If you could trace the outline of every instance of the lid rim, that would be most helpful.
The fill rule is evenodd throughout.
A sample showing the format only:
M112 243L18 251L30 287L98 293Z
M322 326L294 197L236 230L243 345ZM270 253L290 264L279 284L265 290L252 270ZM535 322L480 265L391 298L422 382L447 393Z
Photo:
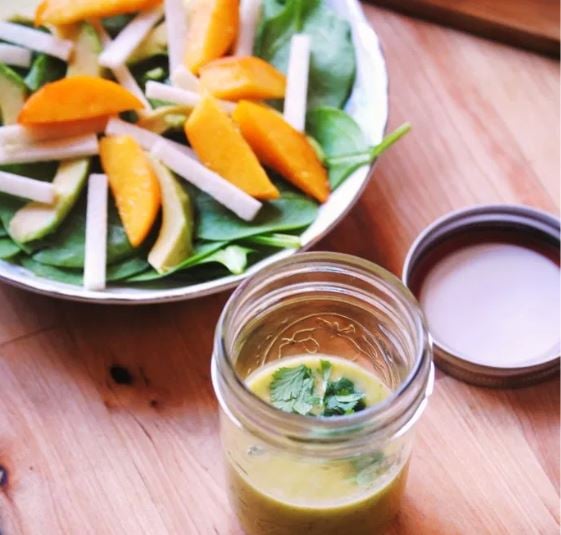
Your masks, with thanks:
M542 235L543 240L559 248L560 244L560 220L552 214L535 208L519 204L481 204L453 211L440 217L423 229L412 244L407 253L402 272L402 281L408 288L418 265L430 248L459 233L485 229L494 230L503 230L512 229L532 231ZM560 354L556 354L541 363L524 366L498 367L474 362L446 347L431 335L433 340L435 364L446 373L465 382L482 386L495 387L513 387L529 385L544 380L552 375L560 369Z

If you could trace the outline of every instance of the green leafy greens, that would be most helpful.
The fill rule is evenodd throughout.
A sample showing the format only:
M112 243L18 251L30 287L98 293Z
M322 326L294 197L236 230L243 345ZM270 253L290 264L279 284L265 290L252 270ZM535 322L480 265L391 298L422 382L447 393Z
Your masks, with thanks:
M199 239L211 241L234 241L258 235L306 228L317 218L318 207L317 203L308 197L291 190L286 189L278 200L265 203L255 219L251 222L244 221L207 195L201 192L195 192L193 196L197 210L198 221L196 233Z
M270 397L272 405L285 412L307 415L313 415L329 417L351 414L365 409L364 393L358 390L352 381L347 378L342 377L334 381L331 380L332 366L329 361L323 360L320 363L320 370L314 373L311 368L302 364L296 367L286 367L276 370L270 384Z
M312 44L308 100L309 109L321 106L343 107L351 91L355 79L356 63L355 52L349 23L339 18L326 4L324 0L263 0L263 15L254 48L254 53L271 63L283 72L287 70L291 39L294 34L303 32L310 35Z
M321 107L311 110L307 115L307 122L306 127L307 133L319 143L325 155L325 162L328 168L330 184L334 190L356 170L365 165L369 165L384 152L410 131L411 127L407 122L388 135L378 144L374 146L369 146L360 127L353 118L343 111L332 107Z

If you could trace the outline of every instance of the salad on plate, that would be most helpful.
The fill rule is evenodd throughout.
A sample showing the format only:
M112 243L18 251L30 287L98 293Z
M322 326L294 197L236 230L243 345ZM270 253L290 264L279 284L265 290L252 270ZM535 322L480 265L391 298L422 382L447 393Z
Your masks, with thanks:
M101 291L108 285L187 285L244 272L250 265L284 248L300 248L300 234L316 220L319 206L358 168L370 164L410 128L405 124L375 146L370 146L357 123L344 109L356 79L356 55L350 25L322 0L42 0L27 16L3 6L0 18L0 260L20 265L39 277Z

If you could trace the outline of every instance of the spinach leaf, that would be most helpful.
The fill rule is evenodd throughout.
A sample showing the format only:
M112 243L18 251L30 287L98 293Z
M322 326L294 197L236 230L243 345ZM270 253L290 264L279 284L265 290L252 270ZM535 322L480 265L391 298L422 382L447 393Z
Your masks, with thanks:
M12 258L16 256L20 251L19 246L8 237L2 237L0 240L0 259L4 260Z
M264 0L263 5L263 15L255 44L255 54L271 63L286 74L292 36L297 33L307 33L311 38L311 54L308 102L309 109L321 106L343 107L349 96L354 83L356 67L356 57L349 23L339 18L332 10L327 7L324 0Z
M28 256L21 257L21 264L36 275L45 278L56 281L79 286L83 284L83 270L79 269L65 268L41 263ZM145 270L148 266L147 262L141 258L137 257L123 260L108 267L106 277L109 282L119 281Z
M62 268L40 263L36 261L31 257L27 256L23 256L20 261L23 267L24 267L39 277L79 286L82 285L82 272L79 270Z
M104 28L109 34L113 38L131 21L135 14L122 14L109 17L107 17L102 20L102 24Z
M176 267L175 269L164 274L159 273L152 269L137 275L132 276L125 279L129 282L147 282L154 281L169 277L176 273L197 265L201 264L205 258L223 248L227 244L224 242L199 242L194 245L193 254L181 264Z
M229 270L233 274L238 275L244 272L248 263L248 255L254 250L237 245L230 245L211 254L198 263L200 264L198 265L216 262L221 264Z
M133 256L133 257L122 260L107 267L107 271L106 276L108 281L121 281L133 276L144 272L150 268L150 266L146 259L140 256Z
M63 78L66 74L67 66L65 62L57 58L44 54L39 54L34 59L30 70L24 80L28 88L33 92L37 90L47 83Z
M85 202L80 202L66 219L57 232L45 239L44 243L45 247L33 255L34 260L41 263L59 267L72 268L83 268L84 264L85 240ZM120 220L114 203L110 201L108 212L107 263L111 264L134 254L135 250L130 243Z
M297 249L301 247L301 241L300 237L288 234L273 233L271 234L265 234L248 237L244 241L251 244L262 245L268 247L286 249L284 248Z
M280 199L264 204L254 221L248 222L240 219L209 196L201 192L197 192L194 196L195 204L197 209L198 221L196 232L199 239L211 241L233 241L267 233L301 229L311 224L317 218L318 206L316 202L305 196L287 189L287 191L283 191Z
M344 180L360 167L372 164L374 160L410 131L411 127L408 123L403 124L394 131L386 136L378 145L372 146L368 145L358 125L353 118L341 110L329 107L321 107L310 111L307 115L307 131L320 145L326 156L325 162L328 166L330 183L333 189L337 188Z
M362 130L350 115L343 111L332 107L321 107L312 110L307 114L306 127L307 133L319 143L327 159L340 156L368 151L369 147ZM362 164L344 162L342 163L329 165L329 179L333 190L337 187Z

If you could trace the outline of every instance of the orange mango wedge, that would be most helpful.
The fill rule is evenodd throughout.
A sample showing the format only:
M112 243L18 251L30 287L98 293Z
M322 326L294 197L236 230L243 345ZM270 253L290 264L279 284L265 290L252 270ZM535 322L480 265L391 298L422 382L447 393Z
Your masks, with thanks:
M121 14L132 13L140 11L154 7L159 4L162 0L42 0L35 12L35 25L38 26L46 24L63 25L94 18L103 18Z
M213 97L205 96L193 111L185 125L185 132L192 147L203 164L250 195L261 200L271 200L279 197L279 191L272 183L252 150L228 115L222 111Z
M217 59L200 68L200 78L203 85L211 94L218 98L229 100L240 100L244 99L255 100L278 99L285 97L286 83L286 78L284 74L265 61L256 57L249 56L245 57L230 57Z
M148 157L137 142L131 136L112 136L103 138L100 142L100 156L102 167L108 178L109 184L117 205L118 211L126 233L131 244L136 247L142 243L150 231L156 219L161 203L161 196L159 182Z
M247 101L242 101L237 105L232 117L239 126L242 134L262 163L276 171L296 187L320 202L325 202L329 196L330 190L327 172L305 135L295 129L284 120L283 116L274 110L265 106Z
M142 103L130 92L115 82L92 76L76 76L69 78L65 78L45 85L30 97L25 103L18 117L18 123L28 125L73 121L117 114L124 111L143 108Z
M189 21L185 60L186 67L197 75L200 68L209 62L226 54L237 38L239 22L239 0L191 0L189 8Z

